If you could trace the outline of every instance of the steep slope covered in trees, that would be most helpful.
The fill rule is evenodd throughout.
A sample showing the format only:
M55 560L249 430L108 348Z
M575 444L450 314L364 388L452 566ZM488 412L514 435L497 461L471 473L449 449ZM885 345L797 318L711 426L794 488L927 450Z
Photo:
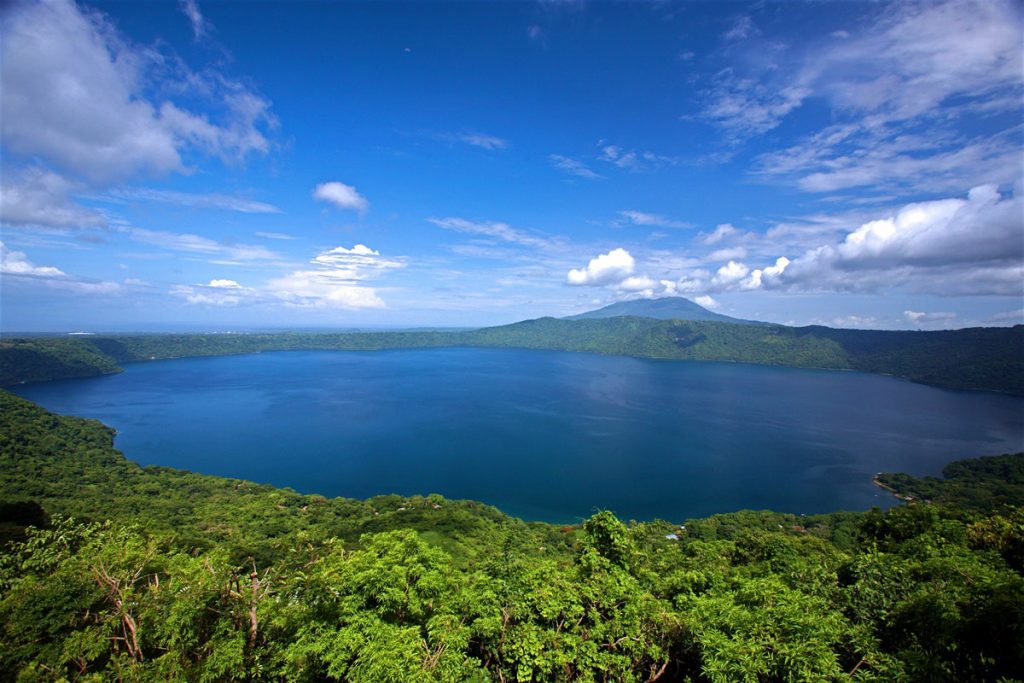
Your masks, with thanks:
M655 299L639 299L614 303L598 309L566 317L567 320L599 319L624 316L645 317L662 320L717 321L741 324L764 325L768 323L740 319L713 312L683 297L663 297Z
M834 329L823 327L794 328L776 325L755 326L708 321L659 320L639 317L615 317L603 319L567 320L544 318L471 331L422 331L354 333L290 333L145 335L74 338L16 339L0 340L0 387L23 382L104 374L118 371L120 364L154 359L289 350L374 350L398 348L473 346L548 349L679 360L731 361L801 367L845 369L892 375L940 387L995 391L1024 396L1024 325L1011 328L976 328L939 332L896 332Z

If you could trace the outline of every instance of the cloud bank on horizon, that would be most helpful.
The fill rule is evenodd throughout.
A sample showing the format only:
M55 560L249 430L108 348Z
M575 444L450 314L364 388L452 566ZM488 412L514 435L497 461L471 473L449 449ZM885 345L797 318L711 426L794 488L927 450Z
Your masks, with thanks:
M494 324L543 315L566 315L622 299L679 295L738 317L790 323L929 329L1024 322L1024 93L1022 9L1014 0L957 0L849 5L678 2L473 5L454 3L371 8L187 2L112 5L66 0L17 0L0 8L0 256L0 330L208 327Z

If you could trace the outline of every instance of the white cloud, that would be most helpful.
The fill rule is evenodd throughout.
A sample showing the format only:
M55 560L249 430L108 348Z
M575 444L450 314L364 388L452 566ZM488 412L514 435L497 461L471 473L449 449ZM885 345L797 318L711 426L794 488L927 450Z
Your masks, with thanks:
M583 162L564 156L556 154L550 154L548 157L549 161L557 168L571 175L591 179L602 179L603 177L586 166Z
M846 236L843 242L834 247L823 247L799 260L800 267L826 262L844 265L851 268L899 265L927 266L944 266L951 263L1020 262L1024 257L1024 222L1020 197L1002 198L995 186L987 185L973 188L966 199L945 199L906 205L893 216L868 222Z
M491 135L475 132L463 132L442 136L446 139L467 144L489 150L498 150L508 148L508 142L504 139Z
M287 276L271 280L266 286L267 294L291 306L305 308L339 308L343 309L382 308L387 306L374 289L363 282L378 277L384 272L405 267L404 259L382 258L379 252L360 243L351 248L338 247L322 252L311 260L316 269L296 271Z
M318 184L312 194L313 198L330 203L342 209L364 212L369 208L369 202L357 192L356 188L337 181L332 181Z
M181 0L180 5L180 9L188 19L192 27L194 38L198 40L204 37L209 32L209 27L208 23L202 15L196 0Z
M243 302L244 297L234 292L227 293L202 286L174 285L168 292L173 296L180 297L190 304L216 306L236 306Z
M1013 183L1020 175L1020 104L1024 88L1020 31L1022 16L1020 3L1013 0L940 0L931 2L883 3L865 24L792 48L772 40L752 40L743 48L751 59L731 61L732 66L717 73L708 93L702 117L720 126L732 142L771 130L796 109L812 99L828 108L833 123L783 150L764 153L757 159L756 172L764 178L792 180L806 192L825 192L886 184L887 190L952 191L983 183ZM983 116L984 128L996 134L975 135Z
M59 277L66 277L66 273L55 267L47 266L38 266L29 261L25 253L8 249L4 243L0 241L0 273L8 275L18 275L48 278Z
M703 307L709 309L716 309L720 308L721 304L710 296L699 296L694 298L694 302Z
M626 150L617 145L604 143L604 141L599 141L600 151L598 160L612 164L620 168L635 171L648 171L659 167L676 165L680 162L678 158L658 154L648 151Z
M214 262L233 265L255 262L279 262L283 260L280 255L260 245L226 244L194 234L151 230L139 228L128 228L127 232L132 239L169 250L187 252L217 257Z
M832 320L833 327L864 329L878 329L882 327L881 322L876 316L868 316L848 315L846 316L837 317Z
M629 252L622 248L617 248L605 254L601 254L590 260L587 266L582 269L573 269L569 271L566 280L569 285L580 286L597 286L620 283L628 278L635 270L635 261Z
M710 253L702 260L710 262L715 261L715 262L728 261L736 259L741 259L747 257L747 248L740 246L720 249Z
M438 227L458 232L480 235L500 240L505 242L544 249L554 248L555 244L552 240L536 236L513 227L506 223L500 222L488 222L472 221L456 217L436 218L430 217L425 220Z
M262 237L266 239L281 240L285 240L289 241L298 239L295 236L283 233L275 232L270 232L258 231L254 233L257 237Z
M628 292L634 292L651 290L657 286L654 280L646 276L631 276L623 280L616 285L616 289Z
M74 184L58 174L39 168L30 168L20 172L8 172L0 188L0 222L9 225L33 226L56 229L93 228L104 227L108 224L106 216L100 212L75 203L68 197L75 189Z
M813 78L836 106L882 114L888 120L904 120L923 115L933 115L953 97L989 96L1008 87L1017 88L1021 84L1020 5L1008 0L952 0L932 3L900 3L888 6L875 23L857 36L833 45L808 61L806 78Z
M798 292L868 292L882 290L908 291L946 296L988 295L1021 297L1024 293L1024 213L1019 196L1002 197L994 186L979 186L970 191L966 199L954 198L907 204L891 216L868 221L846 233L840 242L815 246L793 260L782 255L772 265L753 269L741 261L731 260L712 275L694 270L677 281L677 291L737 291L771 289Z
M750 276L741 285L743 289L758 289L767 284L774 284L784 272L791 262L787 257L779 257L773 266L769 266L751 271Z
M752 19L749 15L742 15L736 19L730 29L722 36L726 40L741 40L749 36L757 31Z
M191 207L224 209L244 213L281 213L280 208L267 203L236 196L225 195L217 193L189 193L176 191L137 187L115 189L108 192L108 197L117 200L129 200L148 201L173 204Z
M755 173L764 178L793 177L799 190L817 193L841 191L853 188L884 185L888 191L903 189L931 192L960 189L966 184L1010 182L1019 175L1019 129L1011 129L995 135L975 139L939 134L937 130L931 135L896 134L887 128L874 131L862 131L859 126L835 126L786 149L761 155L756 162Z
M363 279L378 271L401 268L405 265L403 261L382 258L379 252L361 244L357 244L350 249L340 246L320 253L312 260L314 264L331 268L335 270L335 274L343 272L349 278L353 280Z
M1024 323L1024 308L1014 310L1001 312L993 315L986 319L986 322L995 323L1006 323L1019 324Z
M904 317L909 321L916 324L935 323L948 323L957 317L957 314L952 312L924 312L909 310L904 310Z
M760 268L752 268L745 263L731 259L724 265L718 268L713 274L703 269L691 270L675 281L662 281L663 286L668 282L672 282L671 287L666 286L666 294L679 293L746 291L761 289L767 285L774 285L791 262L785 257L779 257L773 265Z
M642 212L634 210L623 210L618 213L625 219L636 225L665 227L683 229L692 228L693 224L688 222L669 219L661 215Z
M970 191L966 199L954 198L908 204L891 216L867 222L847 234L840 243L824 245L811 249L768 279L763 276L759 285L806 291L868 291L897 288L949 296L986 294L1020 296L1024 287L1024 216L1020 196L1002 197L994 186L979 186Z
M729 223L718 225L714 231L710 233L706 233L702 232L697 235L697 240L706 245L712 245L717 243L729 236L738 233L737 229Z
M716 284L725 285L737 282L748 275L750 269L743 263L730 260L727 264L719 268L716 273L714 280Z
M19 281L31 281L52 289L60 289L83 294L117 294L123 289L119 283L94 280L72 276L53 266L40 266L31 262L25 253L10 249L0 240L0 274Z
M721 73L716 84L706 94L708 101L702 114L704 118L723 129L733 141L762 134L777 127L788 114L798 108L813 93L809 88L797 85L779 87L757 78L739 78L730 68Z
M167 101L157 104L145 97L152 72L167 68L170 62L154 51L130 45L99 12L84 12L69 0L48 0L13 5L5 14L2 53L4 94L0 101L0 133L5 151L30 158L41 158L80 178L96 183L106 183L140 173L159 175L187 170L180 152L191 146L227 158L241 158L251 152L266 152L270 144L259 127L276 125L269 111L269 102L242 86L211 70L200 74L186 73L190 97L208 95L207 100L224 111L223 123L211 123L206 115L195 114Z
M208 284L184 285L173 285L168 293L183 299L188 303L198 305L221 306L236 306L244 302L254 302L258 300L260 294L254 289L240 285L237 281L226 279L212 279Z

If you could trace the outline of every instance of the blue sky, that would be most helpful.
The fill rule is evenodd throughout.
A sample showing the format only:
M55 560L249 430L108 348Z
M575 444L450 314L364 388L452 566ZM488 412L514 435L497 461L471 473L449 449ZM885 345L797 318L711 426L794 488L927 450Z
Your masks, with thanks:
M1021 5L1011 1L898 3L442 2L393 3L213 2L78 3L48 0L7 4L1 9L0 188L0 329L7 331L222 329L499 324L544 315L566 315L625 299L680 294L725 314L799 325L927 329L1024 322L1024 221L1021 207L1024 73Z

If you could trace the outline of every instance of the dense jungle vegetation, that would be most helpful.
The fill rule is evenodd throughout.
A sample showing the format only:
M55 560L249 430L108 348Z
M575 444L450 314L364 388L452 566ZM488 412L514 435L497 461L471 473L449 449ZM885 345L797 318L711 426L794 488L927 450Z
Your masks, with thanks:
M777 325L751 325L712 321L660 320L638 317L572 320L545 318L478 330L329 333L187 334L57 337L0 340L0 387L27 382L105 374L118 371L119 364L156 359L287 350L365 350L462 346L527 348L623 355L662 359L728 361L816 368L842 369L894 375L917 382L948 388L987 390L1024 396L1024 326L931 332L844 330L821 327L796 328Z
M133 464L112 447L112 430L95 421L54 415L18 397L0 391L0 527L6 543L0 558L0 681L168 681L277 680L300 681L1011 681L1024 672L1024 526L1019 485L1024 453L950 465L947 481L882 478L895 487L925 481L934 503L918 502L882 511L811 516L745 511L697 520L625 523L602 511L579 525L562 527L519 521L483 504L426 497L383 496L364 501L325 498L246 482Z

